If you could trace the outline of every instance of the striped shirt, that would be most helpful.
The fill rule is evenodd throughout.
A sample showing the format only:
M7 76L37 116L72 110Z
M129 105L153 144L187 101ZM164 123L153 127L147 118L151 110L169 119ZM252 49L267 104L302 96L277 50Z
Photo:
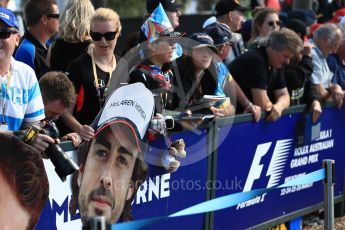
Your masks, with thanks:
M12 58L11 59L10 75L8 72L5 76L1 76L0 110L1 118L0 122L4 118L8 125L8 131L15 131L19 130L23 122L27 122L29 123L39 121L44 118L44 107L41 94L35 73L29 66ZM7 87L8 81L9 83L9 87Z

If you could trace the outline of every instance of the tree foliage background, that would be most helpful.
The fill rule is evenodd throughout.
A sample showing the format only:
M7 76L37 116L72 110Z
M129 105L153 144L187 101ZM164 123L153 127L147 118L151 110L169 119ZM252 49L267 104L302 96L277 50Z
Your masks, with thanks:
M95 7L95 8L102 7L108 7L113 9L118 12L121 17L139 17L143 16L146 12L146 0L91 0L91 1ZM198 0L197 3L198 4L197 9L199 11L207 11L211 10L212 6L217 0ZM184 8L193 0L176 0L181 4L185 7ZM59 4L60 5L64 5L64 3L68 0L56 0ZM25 3L29 0L21 0L21 8ZM183 7L182 10L183 12Z

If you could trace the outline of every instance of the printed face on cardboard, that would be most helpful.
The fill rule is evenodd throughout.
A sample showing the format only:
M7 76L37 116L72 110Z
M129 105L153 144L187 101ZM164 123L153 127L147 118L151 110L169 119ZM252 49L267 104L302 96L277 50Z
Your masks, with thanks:
M80 188L79 192L78 201L82 220L92 216L100 215L105 216L109 223L113 223L117 222L121 215L126 201L131 198L135 190L132 181L132 175L139 151L133 141L133 137L128 129L125 125L115 125L104 129L92 141L85 164L81 168L78 175L78 184Z

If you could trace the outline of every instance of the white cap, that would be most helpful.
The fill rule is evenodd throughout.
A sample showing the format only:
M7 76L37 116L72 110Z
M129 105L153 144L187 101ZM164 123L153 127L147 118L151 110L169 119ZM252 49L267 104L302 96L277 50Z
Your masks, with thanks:
M141 141L144 138L154 112L154 99L151 91L146 88L143 83L136 83L123 86L114 91L109 97L106 102L103 108L98 115L95 121L94 120L95 136L96 136L105 128L115 124L124 124L128 126L135 136L138 147L140 149L138 134Z

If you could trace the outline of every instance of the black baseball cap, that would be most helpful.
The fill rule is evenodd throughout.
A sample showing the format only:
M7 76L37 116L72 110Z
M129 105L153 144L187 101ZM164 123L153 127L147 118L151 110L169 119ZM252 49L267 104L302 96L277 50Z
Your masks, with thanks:
M178 11L181 6L181 4L179 4L175 1L177 0L147 0L146 4L146 8L148 13L152 13L157 7L159 4L160 3L161 3L165 11Z
M221 45L229 42L232 43L239 42L240 40L240 35L232 32L226 24L217 22L215 22L211 24L204 28L204 32L210 36L213 39L215 47L216 46Z
M248 8L241 6L238 0L222 0L218 1L215 7L216 15L216 16L220 16L226 14L231 11L237 11L244 12L248 10Z
M190 44L189 43L191 49L194 49L206 47L210 48L211 50L218 54L218 49L214 46L214 42L212 38L209 35L205 33L193 33L189 38L191 39Z

